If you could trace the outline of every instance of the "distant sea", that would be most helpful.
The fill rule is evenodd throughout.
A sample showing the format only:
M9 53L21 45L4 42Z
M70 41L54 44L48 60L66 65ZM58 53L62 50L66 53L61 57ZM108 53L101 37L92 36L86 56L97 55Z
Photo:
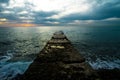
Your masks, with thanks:
M16 76L18 74L23 74L30 64L35 58L39 52L44 46L49 39L51 38L52 34L56 31L62 30L66 35L76 49L86 58L88 63L95 69L101 69L99 68L110 69L119 68L120 70L120 27L114 27L116 26L112 27L11 27L13 28L1 27L0 30L0 78L1 80L5 80L7 79L9 80Z

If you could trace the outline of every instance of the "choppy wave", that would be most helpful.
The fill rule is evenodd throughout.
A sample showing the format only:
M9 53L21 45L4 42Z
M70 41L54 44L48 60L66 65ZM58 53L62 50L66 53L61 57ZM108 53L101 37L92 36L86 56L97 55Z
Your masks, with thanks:
M95 69L112 69L116 68L120 69L120 53L119 49L115 49L117 48L112 46L111 48L109 45L105 46L100 47L102 46L91 45L93 46L89 45L88 47L88 43L83 45L80 44L80 42L76 43L78 44L74 44L74 45L79 52L85 57L87 62ZM106 45L105 43L104 45Z
M6 55L0 57L0 79L3 80L10 80L15 77L17 76L15 75L22 74L23 74L28 67L29 65L32 61L27 62L23 61L11 62L7 62L14 57L13 55L15 53L10 51L10 50L8 51L7 51ZM97 58L94 62L89 56L88 60L89 58L88 63L95 69L104 68L105 69L109 69L120 68L120 60L119 59L115 59L112 61L108 61L110 60L106 61L102 60L99 58Z
M19 62L21 61L13 62L8 62L8 60L9 60L14 57L13 56L14 53L10 53L10 51L7 51L7 54L3 56L0 56L0 79L3 80L10 80L15 77L15 76L19 74L23 74L24 72L27 68L31 62Z
M83 54L87 61L94 69L105 68L109 69L118 68L120 69L120 36L120 28L118 27L110 27L112 28L104 27L81 27L77 28L73 27L74 28L62 27L55 27L51 28L47 27L43 28L44 27L34 28L24 28L20 27L22 28L4 28L0 29L0 79L3 80L9 80L14 77L18 74L23 74L24 72L28 67L34 57L33 55L35 55L43 48L46 43L51 37L54 31L55 32L57 30L63 30L67 36L78 50L82 54Z
M116 68L120 69L120 60L119 59L111 61L104 61L98 58L97 60L93 62L94 61L88 61L89 64L95 69L112 69Z

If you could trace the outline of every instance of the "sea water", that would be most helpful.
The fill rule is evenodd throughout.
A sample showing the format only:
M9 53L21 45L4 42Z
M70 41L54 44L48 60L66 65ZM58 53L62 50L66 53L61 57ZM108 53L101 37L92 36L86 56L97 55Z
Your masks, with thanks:
M50 26L52 27L14 27L10 28L6 27L1 27L0 30L0 79L3 80L9 79L7 80L9 80L13 78L17 75L19 74L23 74L30 64L35 58L40 51L44 47L46 43L52 36L55 31L57 31L62 30L68 38L72 43L75 48L84 56L89 64L95 69L103 68L108 69L119 68L120 70L120 27L59 27L54 27Z

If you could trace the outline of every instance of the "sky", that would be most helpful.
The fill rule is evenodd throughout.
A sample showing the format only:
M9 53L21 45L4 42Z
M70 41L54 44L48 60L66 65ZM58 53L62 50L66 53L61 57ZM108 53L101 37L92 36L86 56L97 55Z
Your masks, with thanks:
M43 26L120 26L120 0L0 0L0 27L26 27Z

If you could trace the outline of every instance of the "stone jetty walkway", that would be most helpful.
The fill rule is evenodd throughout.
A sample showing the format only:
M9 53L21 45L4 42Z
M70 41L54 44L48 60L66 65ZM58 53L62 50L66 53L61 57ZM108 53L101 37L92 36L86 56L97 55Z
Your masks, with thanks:
M55 32L52 37L47 43L40 53L38 55L36 58L19 80L100 80L96 73L88 63L86 62L84 57L72 46L71 42L70 42L62 31L57 31L59 32Z

